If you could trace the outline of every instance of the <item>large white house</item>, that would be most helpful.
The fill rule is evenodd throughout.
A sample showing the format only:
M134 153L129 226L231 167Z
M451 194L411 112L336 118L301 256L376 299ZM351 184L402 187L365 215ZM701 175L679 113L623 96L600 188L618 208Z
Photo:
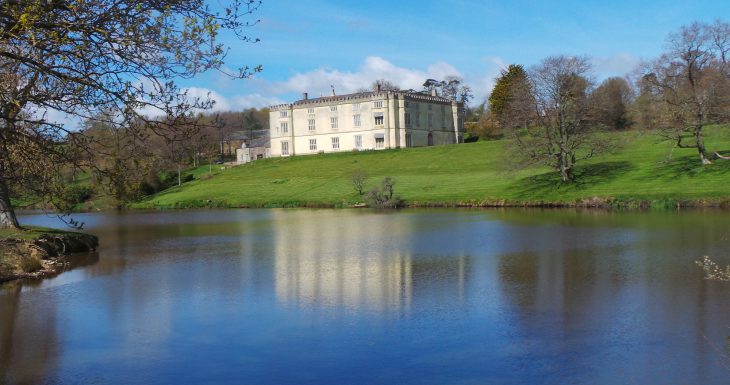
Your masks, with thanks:
M461 143L463 138L462 104L435 95L411 91L375 91L343 95L336 95L309 99L305 93L303 99L290 104L272 106L270 112L271 156L288 156L329 152L360 150L374 150L390 148L411 147Z

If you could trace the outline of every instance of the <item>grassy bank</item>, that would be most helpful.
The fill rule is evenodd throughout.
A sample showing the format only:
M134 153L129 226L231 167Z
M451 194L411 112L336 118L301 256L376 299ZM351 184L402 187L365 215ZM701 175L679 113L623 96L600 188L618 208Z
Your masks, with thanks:
M446 146L393 150L343 153L268 159L216 172L207 178L208 166L194 170L199 179L164 191L136 204L135 208L231 207L349 206L363 200L354 190L348 176L355 170L364 170L369 176L367 186L375 186L384 176L392 176L396 181L395 190L410 206L463 205L589 205L593 204L627 206L726 205L730 204L730 161L719 160L712 165L703 167L698 160L696 149L674 149L672 143L659 141L658 136L651 132L626 132L613 134L623 145L622 149L582 162L576 172L576 182L569 184L561 183L556 172L543 168L532 168L516 171L509 168L510 160L505 154L506 141L492 141ZM712 127L707 129L707 150L727 153L730 149L730 127Z
M61 258L68 254L94 250L98 244L98 239L92 235L45 228L31 227L20 230L0 229L0 282L21 278L36 278L56 274L64 268Z

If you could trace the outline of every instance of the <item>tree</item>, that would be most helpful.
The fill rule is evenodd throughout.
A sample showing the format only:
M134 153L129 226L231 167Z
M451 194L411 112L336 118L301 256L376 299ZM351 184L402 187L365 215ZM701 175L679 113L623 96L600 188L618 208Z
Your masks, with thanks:
M606 79L593 91L592 98L593 107L595 110L597 122L602 124L607 127L618 130L628 128L632 123L629 116L629 106L632 104L633 94L631 87L626 79L618 77L611 77Z
M393 83L385 79L377 79L371 86L372 90L391 91L396 91L400 90L400 87Z
M713 24L694 23L688 26L684 26L676 33L670 34L667 40L667 51L646 67L641 81L654 87L653 93L659 96L666 106L667 113L664 117L662 135L673 142L680 148L696 148L699 156L700 162L704 165L712 163L705 148L703 130L706 125L721 122L727 119L730 102L730 75L727 62L730 45L730 25L719 21Z
M93 156L88 158L83 167L87 169L93 169L95 184L104 192L110 195L119 210L135 196L139 186L147 174L148 162L150 155L144 140L140 140L142 135L134 132L128 127L113 123L114 117L108 113L103 112L83 122L81 133L87 140L83 147L74 152L89 151Z
M440 81L433 79L428 79L423 83L424 91L431 93L434 93L438 96L443 97L452 101L458 101L466 105L473 97L473 92L470 86L463 84L463 79L455 76L447 76L444 80Z
M363 93L377 91L398 91L402 89L397 85L388 80L380 78L382 79L378 79L371 83L370 87L364 87L358 88L355 92L359 93Z
M506 70L502 70L500 75L495 81L495 85L488 99L489 103L489 109L495 119L504 127L506 122L510 120L508 117L507 108L514 97L513 92L524 88L527 81L527 74L522 65L510 64Z
M368 176L366 172L360 169L357 169L352 172L350 176L350 180L356 192L358 192L358 195L362 196L365 183L367 180Z
M211 106L209 101L190 97L174 83L177 79L189 78L208 70L222 70L227 50L216 39L222 30L230 30L243 41L257 41L244 35L246 28L256 23L245 20L260 6L259 0L230 0L225 7L209 5L203 0L159 1L103 1L26 0L0 2L0 139L0 227L19 227L10 198L9 186L17 184L31 185L28 173L39 170L41 179L52 179L53 175L42 170L24 169L12 149L34 146L39 157L53 157L68 163L76 154L67 153L66 148L87 149L88 140L81 135L73 135L71 129L48 118L47 111L56 111L75 117L91 119L103 110L115 117L110 123L124 125L135 131L144 125L135 123L143 118L141 111L175 118L148 121L144 126L157 135L165 135L177 129L168 123L193 117L192 110ZM243 79L262 69L245 67L227 75Z
M540 164L548 166L558 171L563 182L568 182L573 180L575 164L609 148L609 143L595 135L596 127L590 107L589 98L591 90L589 59L582 57L552 56L545 59L529 71L529 84L525 85L525 89L514 89L510 92L512 96L505 110L511 111L509 115L514 121L507 122L515 144L514 161L521 160L526 164ZM527 127L519 128L522 123Z

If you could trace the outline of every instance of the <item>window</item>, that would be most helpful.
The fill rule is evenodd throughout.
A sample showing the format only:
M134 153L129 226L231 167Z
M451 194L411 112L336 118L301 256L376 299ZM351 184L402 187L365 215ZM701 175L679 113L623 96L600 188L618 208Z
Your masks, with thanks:
M406 126L410 126L411 122L411 117L410 113L406 112L405 115L405 124Z
M358 103L356 103L352 105L352 111L355 112L361 111L360 110L360 104Z
M280 124L281 132L284 133L288 133L288 122L281 122Z
M360 135L355 135L354 138L355 144L355 148L359 150L360 149L362 149L362 136Z
M410 107L410 102L408 101L404 101L404 107L406 108Z
M339 137L333 137L331 138L332 144L332 148L334 149L338 149L340 148Z
M308 108L307 113L310 114L314 114L314 108Z
M359 114L357 114L353 116L354 122L354 127L361 127L361 115Z
M336 117L332 117L330 118L331 128L333 129L337 129L338 127L338 118Z
M432 110L433 105L432 104L428 104L428 109L429 111Z
M384 148L384 137L376 137L375 140L375 148L380 149Z
M383 101L375 101L374 104L374 108L383 108Z
M311 131L315 131L316 129L316 123L315 119L308 119L308 130Z
M374 121L376 126L385 124L384 123L384 118L383 113L375 113L374 116Z
M309 139L309 147L310 151L315 151L317 150L317 146L316 139Z
M289 155L289 142L287 141L282 141L281 144L281 154L284 155Z
M280 118L287 118L288 116L288 111L280 111Z
M430 129L433 125L433 115L432 113L428 113L427 122L428 122L428 126Z
M412 134L408 133L406 133L405 138L406 143L406 147L413 147L412 140Z
M415 109L418 110L419 110L420 106L420 105L419 103L415 103Z
M334 106L330 106L330 109L332 112L336 112L338 108L335 104Z
M415 125L416 127L420 127L420 112L416 112L415 115Z

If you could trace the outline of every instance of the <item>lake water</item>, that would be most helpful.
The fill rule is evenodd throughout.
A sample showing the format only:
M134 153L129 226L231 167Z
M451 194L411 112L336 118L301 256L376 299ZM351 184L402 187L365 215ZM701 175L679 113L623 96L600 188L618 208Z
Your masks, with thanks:
M73 269L52 279L0 287L0 384L367 384L390 383L445 384L729 384L730 376L730 283L706 281L694 262L707 254L723 264L730 264L730 212L643 213L549 210L407 210L396 212L374 212L366 210L231 210L223 211L139 212L124 214L84 214L77 217L102 241L98 253L76 257ZM44 215L24 215L25 224L58 225L55 220Z

